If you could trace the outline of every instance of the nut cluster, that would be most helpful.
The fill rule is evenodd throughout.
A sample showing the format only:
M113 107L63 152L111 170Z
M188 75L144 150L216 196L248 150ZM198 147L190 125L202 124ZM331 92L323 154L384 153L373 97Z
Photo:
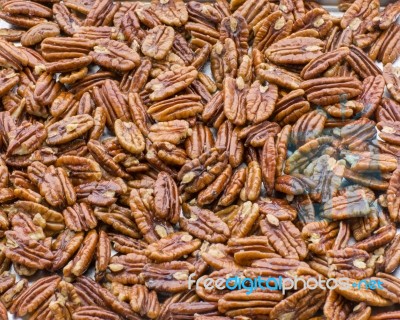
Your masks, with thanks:
M400 72L393 64L400 54L400 26L395 22L400 12L400 1L394 1L381 11L379 0L340 1L343 18L334 17L317 2L305 0L216 0L211 3L179 0L125 1L99 0L0 0L0 18L16 28L0 30L0 318L8 320L8 312L18 318L64 320L239 320L292 319L363 320L400 319L400 280L392 274L400 264L400 235L396 235L396 224L400 223ZM205 279L259 277L307 278L348 278L351 283L360 283L360 289L298 287L288 292L258 289L248 295L246 290L210 289ZM383 289L365 287L361 280L383 283ZM189 279L195 279L198 285L189 290ZM375 63L382 62L383 71Z

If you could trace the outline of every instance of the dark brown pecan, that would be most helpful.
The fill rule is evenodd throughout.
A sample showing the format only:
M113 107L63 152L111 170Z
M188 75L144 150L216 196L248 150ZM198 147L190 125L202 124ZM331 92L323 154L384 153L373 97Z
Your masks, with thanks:
M41 75L37 81L33 94L33 98L39 103L46 106L50 105L53 101L58 95L60 93L61 87L60 83L56 82L51 74L45 72Z
M203 154L199 157L191 161L186 163L181 169L178 174L178 179L186 192L193 193L200 191L205 188L211 183L222 173L225 168L227 161L226 153L220 150L216 149L211 149L211 150Z
M324 106L333 104L348 100L361 94L362 92L362 85L360 81L351 77L325 77L321 79L317 79L309 80L303 82L300 87L304 90L307 97L307 100L315 104Z
M167 220L174 224L178 222L180 213L180 209L179 196L178 189L175 182L169 174L165 172L160 172L157 177L154 187L154 208L155 214L158 218Z
M241 61L244 55L246 55L248 50L248 45L247 41L248 41L249 32L247 24L245 19L239 14L229 17L224 18L221 22L220 35L220 40L223 44L225 41L225 39L229 38L233 39L236 47L238 51L239 60Z
M203 106L200 101L201 99L198 95L192 94L182 95L163 100L158 102L154 104L149 108L147 112L151 115L151 117L157 121L169 121L177 119L185 119L190 118L195 116L203 111Z
M144 251L145 255L150 259L154 260L158 262L167 262L177 260L181 257L189 254L196 250L200 247L201 243L200 239L195 239L189 234L185 232L175 232L149 245Z
M240 133L240 128L236 127L236 129L230 121L226 121L219 127L215 144L217 148L224 148L227 152L229 163L234 168L238 166L242 163L243 159L244 151L244 147L239 137Z
M82 275L86 271L90 264L95 254L99 236L96 230L90 230L85 237L83 241L81 246L77 252L73 260L72 260L63 268L63 272L64 276L69 278Z
M226 38L224 43L218 42L213 46L210 56L211 70L217 85L217 86L221 86L225 76L236 77L239 65L237 48L234 42L231 38Z
M304 288L291 295L277 304L273 308L270 312L270 317L274 318L301 319L310 319L318 310L322 305L325 299L326 295L326 291L320 288L313 290L306 288Z
M304 241L301 237L301 233L295 226L292 222L288 221L281 221L275 216L271 214L267 214L265 219L260 221L260 225L262 233L268 237L269 241L276 251L283 257L287 258L291 258L303 260L307 255L308 251L306 245Z
M96 41L96 45L93 47L93 51L90 52L90 56L92 56L94 62L107 69L116 70L120 72L125 72L131 70L139 65L140 58L136 52L132 49L131 49L123 43L117 41L111 40L103 39Z
M306 64L315 58L321 55L323 51L324 45L323 41L315 38L307 37L295 37L293 38L288 38L282 39L277 42L273 43L269 48L265 50L265 56L271 61L279 65L287 65Z
M301 19L297 20L293 26L293 32L297 32L301 30L307 30L312 29L318 31L318 37L323 38L327 35L335 23L332 21L331 17L327 16L327 12L324 8L320 7L308 11Z
M92 209L88 205L84 203L76 204L70 207L67 207L63 212L65 223L67 227L71 230L76 231L87 231L96 227L97 225L97 221Z
M239 168L235 169L219 200L218 205L224 206L228 206L232 204L239 196L241 191L244 186L246 181L247 170L244 166Z
M145 88L150 93L149 98L153 101L159 101L169 97L182 90L189 86L197 76L198 72L194 67L177 67L172 68L172 70L161 73L157 78L152 80L148 82Z
M162 263L156 264L146 264L143 269L140 275L144 280L147 287L151 290L159 291L164 292L175 293L179 292L186 291L188 287L188 283L189 275L195 271L194 265L184 261L173 261L171 262Z
M156 15L164 24L179 27L186 24L188 17L188 13L185 5L182 0L171 1L173 0L152 0L152 6Z
M108 172L112 175L118 176L124 178L130 177L129 174L124 171L121 167L107 152L106 148L98 141L94 140L90 140L87 145L90 152L97 162Z
M211 211L194 206L185 205L183 209L184 209L184 216L180 218L180 225L182 229L202 240L214 243L221 242L226 242L230 235L230 231L226 223L222 221L219 217L214 215Z
M315 110L305 114L298 119L292 128L292 140L297 146L301 146L310 141L316 138L321 134L326 122L327 118L324 113L319 112Z

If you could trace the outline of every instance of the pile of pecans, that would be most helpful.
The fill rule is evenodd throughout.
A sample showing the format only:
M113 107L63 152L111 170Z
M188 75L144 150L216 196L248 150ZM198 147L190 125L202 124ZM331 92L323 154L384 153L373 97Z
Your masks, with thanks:
M400 264L400 236L395 225L400 222L400 71L393 64L400 54L400 26L395 22L400 12L400 1L393 1L381 11L379 0L340 1L343 18L334 17L317 2L305 0L216 0L210 3L178 0L126 1L98 0L0 0L0 18L16 28L0 30L0 94L2 105L0 116L0 319L8 319L8 312L20 319L79 320L155 319L160 320L240 320L291 319L363 320L400 319L400 279L392 274ZM259 277L307 278L349 278L350 283L360 283L360 289L299 287L286 293L270 289L258 289L249 295L247 291L210 288L205 279ZM384 284L374 290L360 280ZM189 279L198 281L190 290ZM375 64L382 61L383 71Z

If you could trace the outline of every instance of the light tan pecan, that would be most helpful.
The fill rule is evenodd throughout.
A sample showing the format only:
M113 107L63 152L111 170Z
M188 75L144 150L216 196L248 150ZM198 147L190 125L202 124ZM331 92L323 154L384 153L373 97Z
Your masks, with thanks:
M175 33L173 28L161 25L159 25L149 31L142 43L141 49L144 54L149 57L153 58L157 60L162 60L167 54L169 50L171 50L174 40Z
M179 27L187 23L188 17L188 13L185 5L182 0L175 0L177 1L169 0L152 0L152 7L156 15L161 22L167 25Z

